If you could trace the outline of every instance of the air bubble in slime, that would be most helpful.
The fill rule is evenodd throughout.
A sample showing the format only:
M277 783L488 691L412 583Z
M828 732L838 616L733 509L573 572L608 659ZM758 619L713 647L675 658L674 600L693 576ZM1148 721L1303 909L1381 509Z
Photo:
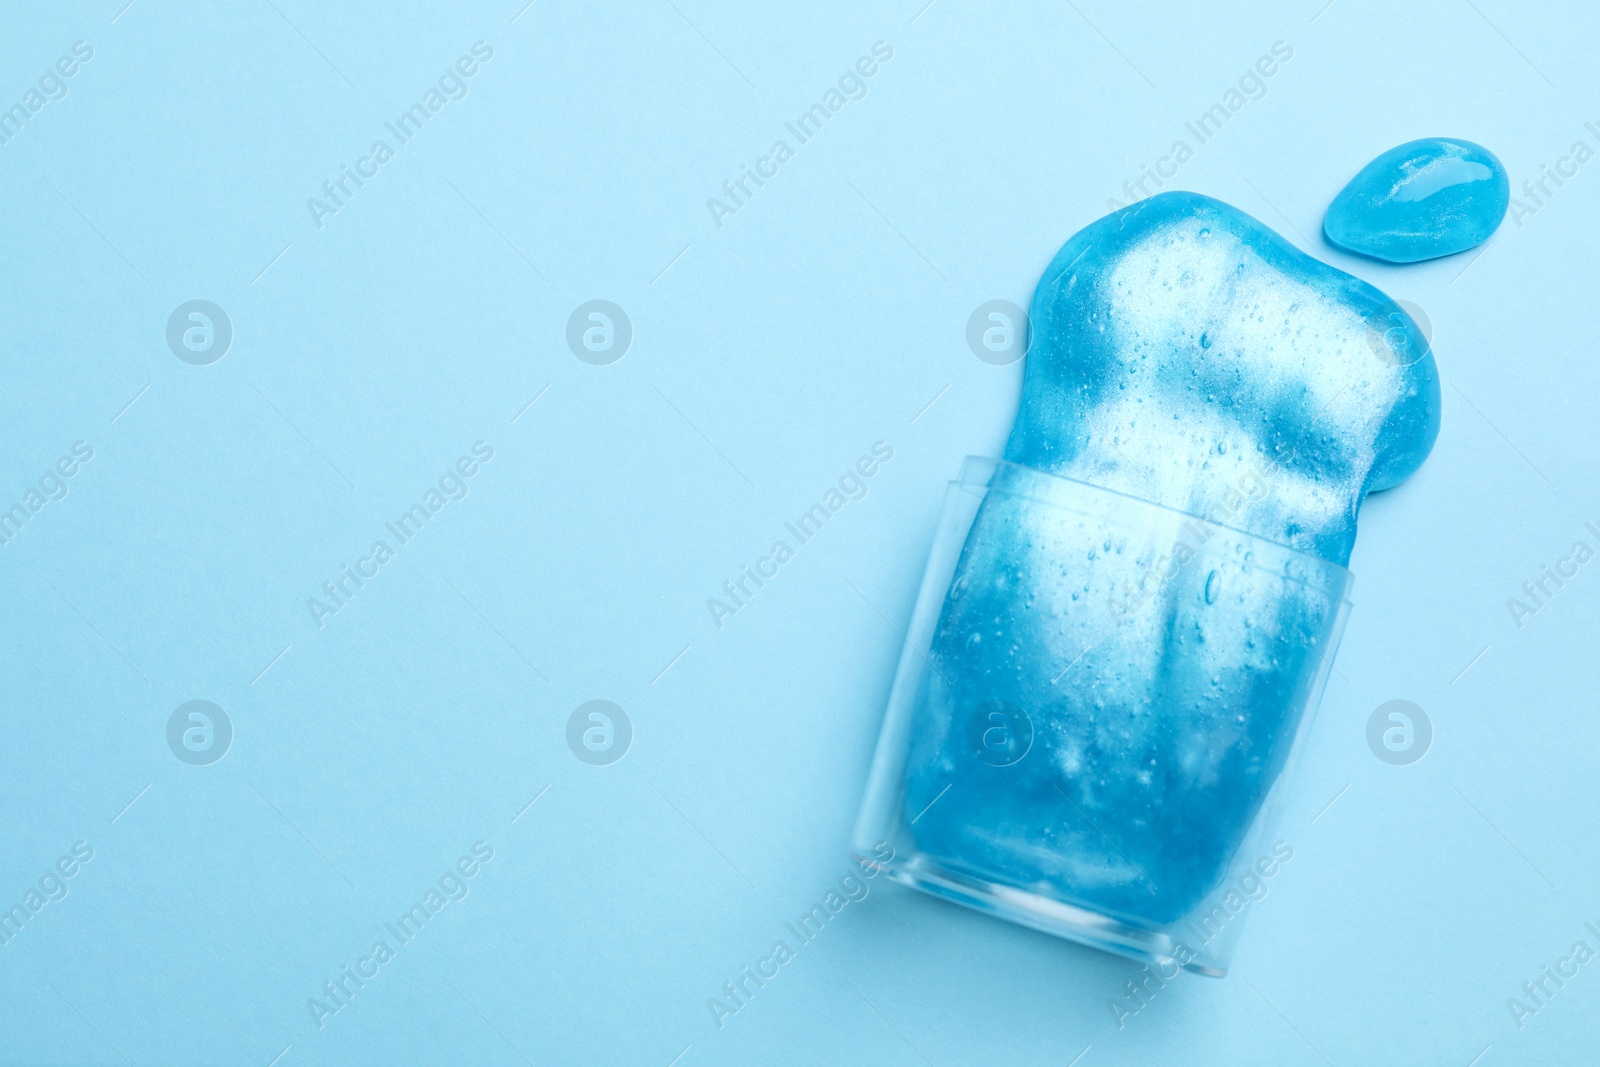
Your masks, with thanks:
M1286 765L1313 714L1344 624L1357 513L1367 493L1395 486L1420 466L1438 434L1439 381L1426 338L1404 311L1375 288L1304 254L1257 220L1218 200L1176 191L1157 195L1092 223L1062 247L1036 288L1020 409L1002 460L969 458L949 493L896 677L852 848L875 863L874 845L892 844L891 877L936 895L1090 945L1203 973L1224 974L1245 912L1294 845L1272 833Z

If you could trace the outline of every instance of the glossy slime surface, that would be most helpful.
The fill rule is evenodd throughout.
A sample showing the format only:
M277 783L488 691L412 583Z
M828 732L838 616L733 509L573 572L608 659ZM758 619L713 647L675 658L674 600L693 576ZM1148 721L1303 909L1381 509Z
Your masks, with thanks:
M968 535L933 636L929 679L914 713L904 808L918 849L948 868L1141 924L1171 923L1218 886L1286 758L1342 606L1343 564L1348 560L1364 495L1399 483L1423 462L1438 432L1439 388L1434 362L1416 325L1382 292L1302 253L1253 218L1221 202L1191 193L1163 193L1104 218L1074 235L1046 270L1032 301L1033 334L1020 409L1005 455ZM1174 545L1185 517L1139 501L1200 517L1192 553Z
M1478 246L1496 230L1507 212L1510 198L1509 182L1504 167L1494 154L1482 146L1463 140L1432 138L1407 142L1383 153L1366 165L1334 199L1325 217L1324 232L1330 242L1348 250L1391 262L1408 263L1444 256Z

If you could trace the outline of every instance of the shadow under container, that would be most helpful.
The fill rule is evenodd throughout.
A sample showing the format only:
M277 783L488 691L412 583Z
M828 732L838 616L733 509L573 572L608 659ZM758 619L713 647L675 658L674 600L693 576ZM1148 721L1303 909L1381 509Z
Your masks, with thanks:
M1350 573L1337 564L1193 515L1021 465L972 457L951 483L890 697L851 847L858 859L880 863L893 879L936 896L1072 940L1153 964L1224 976L1249 905L1293 848L1272 836L1291 758L1311 724L1347 616Z

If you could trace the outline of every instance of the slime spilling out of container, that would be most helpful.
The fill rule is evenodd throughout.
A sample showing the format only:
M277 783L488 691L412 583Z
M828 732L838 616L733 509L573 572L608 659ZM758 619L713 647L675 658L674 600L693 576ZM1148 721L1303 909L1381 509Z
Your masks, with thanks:
M1457 139L1428 138L1408 142L1384 152L1365 166L1334 199L1325 217L1324 232L1330 242L1345 249L1395 263L1410 263L1457 253L1480 245L1499 227L1510 203L1509 181L1503 164L1490 150L1471 142Z
M1405 312L1374 287L1307 256L1246 213L1196 193L1164 193L1107 216L1074 235L1046 269L1031 306L1032 336L1020 407L1003 460L971 459L952 483L886 717L853 847L868 859L880 842L894 846L891 876L925 890L1057 934L1142 958L1223 974L1247 902L1274 860L1270 810L1289 754L1310 720L1343 624L1357 514L1366 493L1395 485L1421 465L1438 433L1439 383L1427 340Z

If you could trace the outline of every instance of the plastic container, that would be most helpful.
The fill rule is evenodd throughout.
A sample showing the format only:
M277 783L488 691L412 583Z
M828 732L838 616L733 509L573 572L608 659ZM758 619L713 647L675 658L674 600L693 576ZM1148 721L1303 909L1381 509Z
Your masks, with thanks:
M1069 939L1167 967L1223 976L1250 903L1260 897L1294 846L1271 835L1293 755L1312 720L1348 613L1351 575L1341 566L1203 518L1016 464L970 457L949 490L896 676L852 843L857 858L881 864L894 879L930 894Z

